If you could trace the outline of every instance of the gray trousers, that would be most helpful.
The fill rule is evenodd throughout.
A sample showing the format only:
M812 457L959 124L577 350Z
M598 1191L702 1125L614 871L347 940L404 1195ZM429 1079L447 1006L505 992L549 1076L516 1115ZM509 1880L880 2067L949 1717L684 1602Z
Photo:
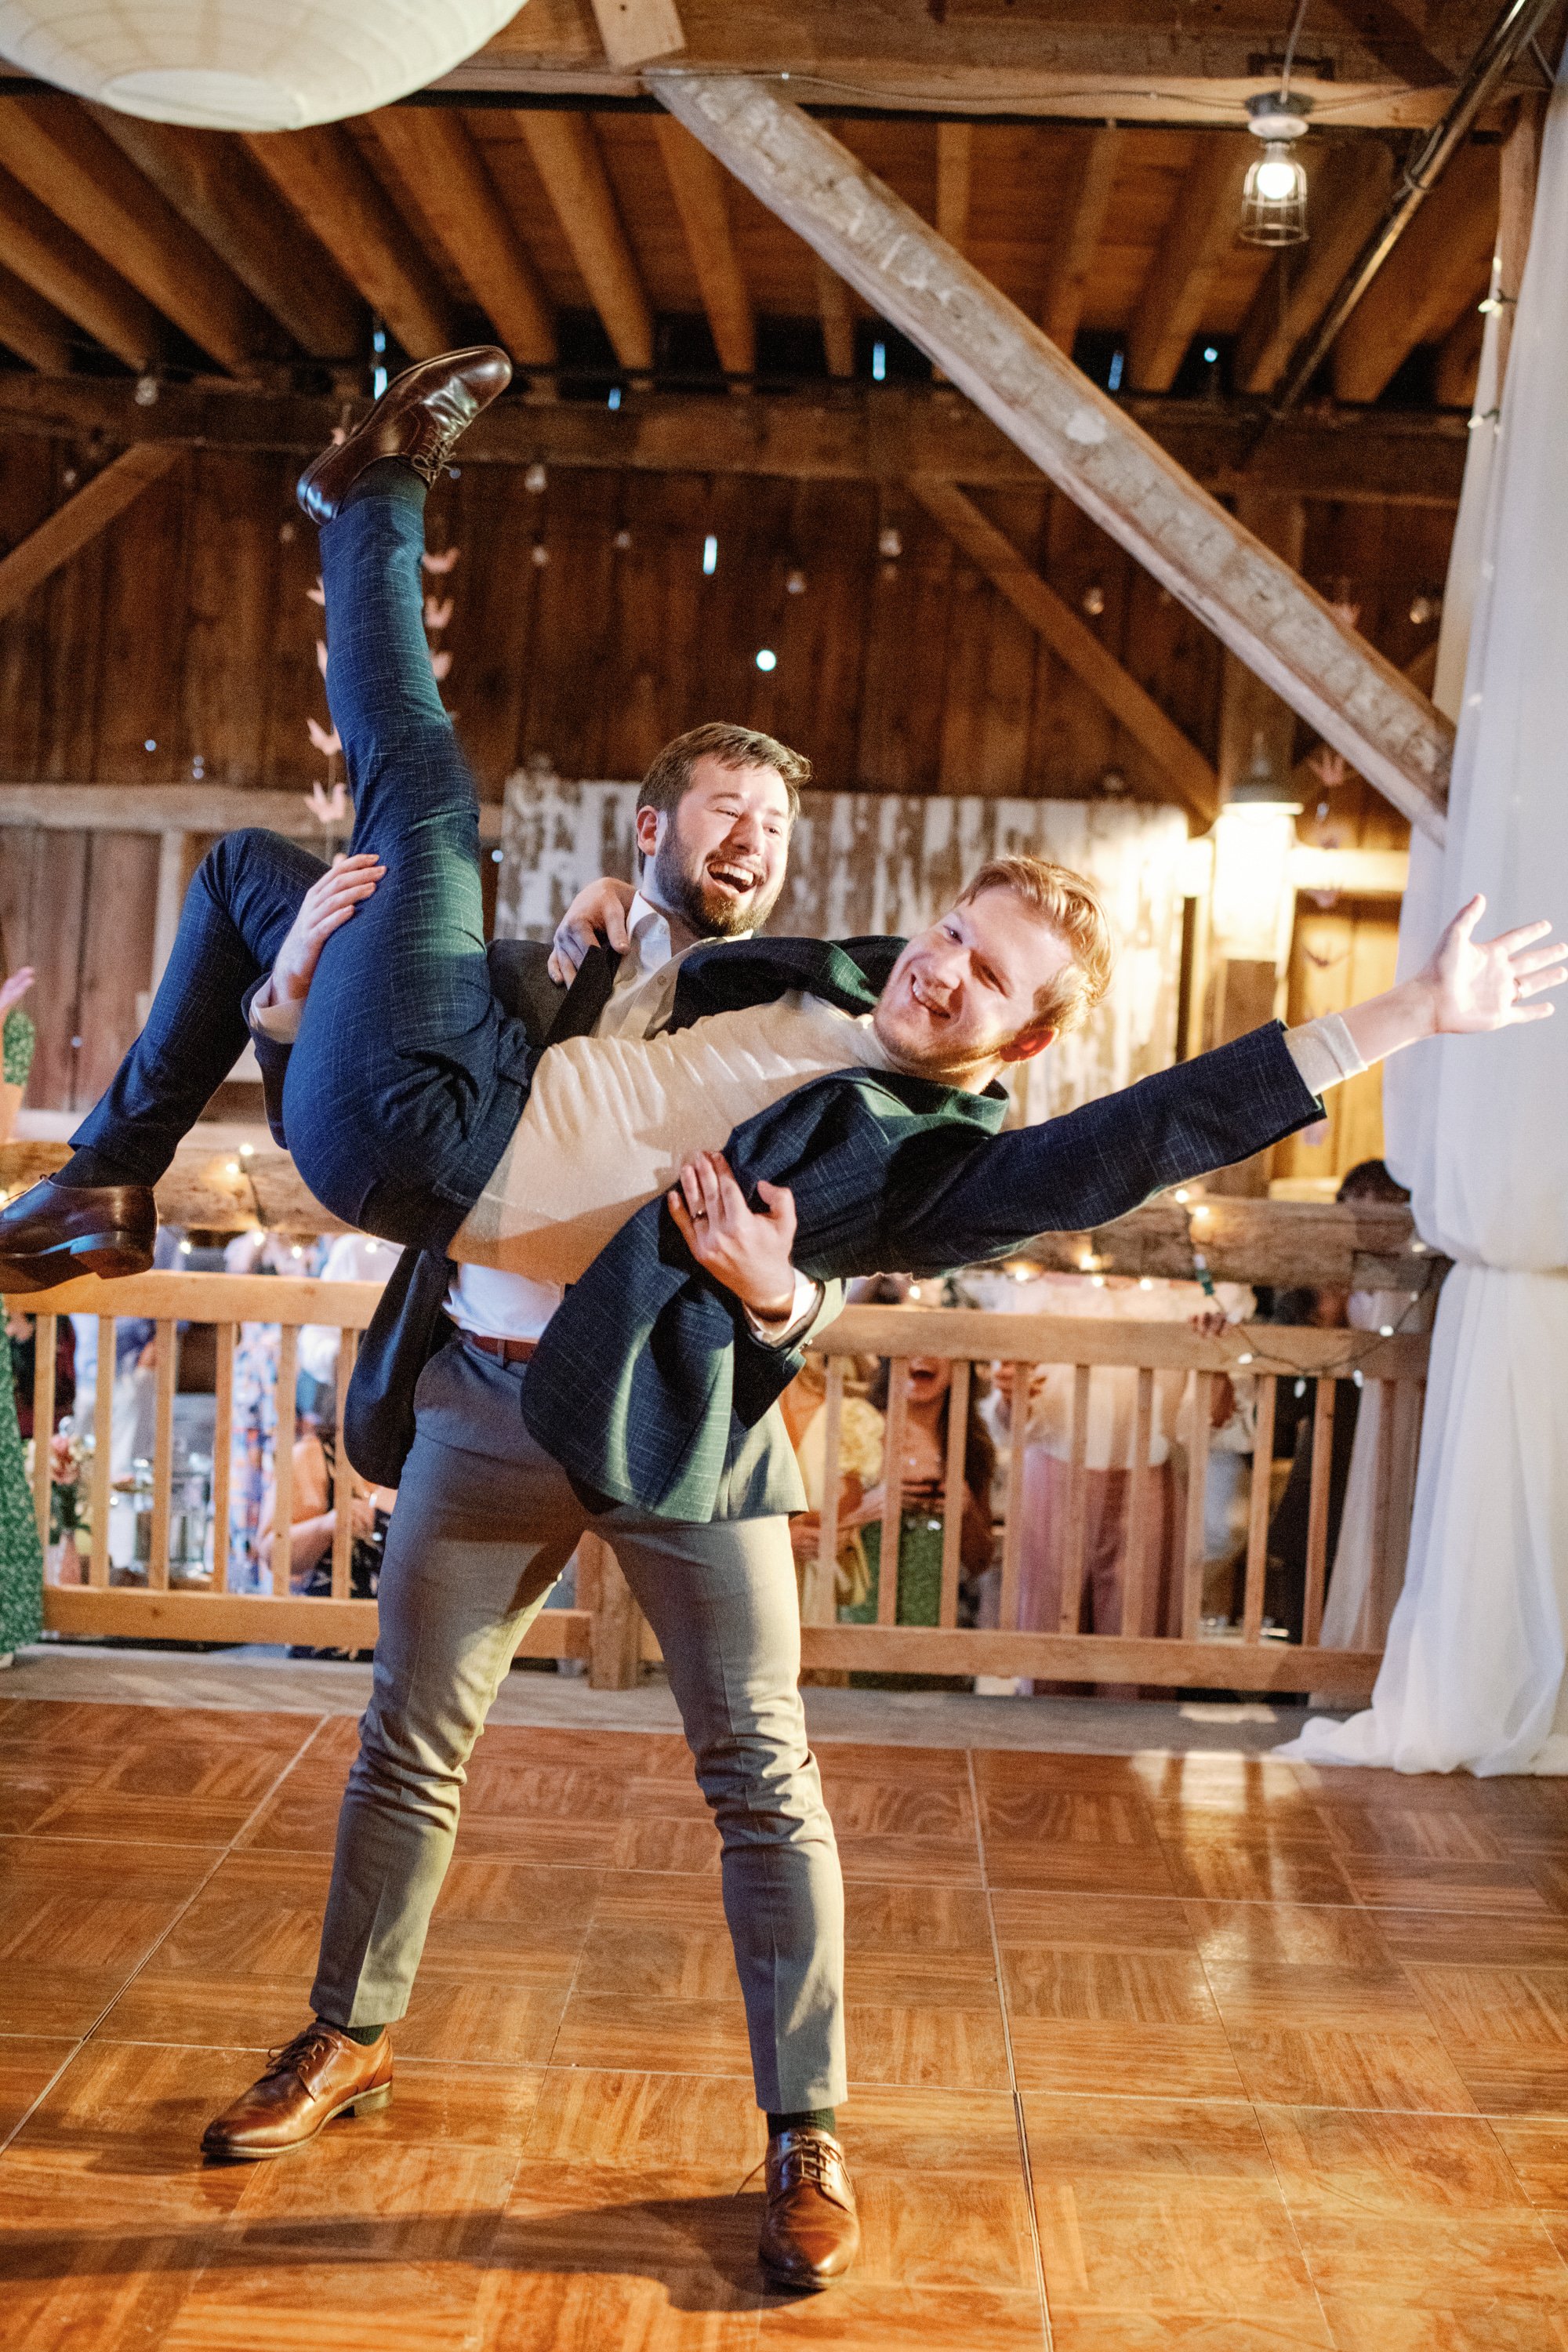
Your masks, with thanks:
M723 1899L743 1996L758 2105L775 2113L835 2105L844 2095L843 1895L837 1851L797 1690L800 1617L787 1522L778 1517L691 1525L662 1520L615 1505L593 1514L522 1424L520 1388L528 1372L454 1340L426 1366L416 1393L416 1433L389 1528L381 1580L374 1689L342 1803L312 2006L339 2025L386 2024L404 2015L455 1837L467 1761L521 1639L587 1528L605 1536L660 1643L700 1785L721 1834Z

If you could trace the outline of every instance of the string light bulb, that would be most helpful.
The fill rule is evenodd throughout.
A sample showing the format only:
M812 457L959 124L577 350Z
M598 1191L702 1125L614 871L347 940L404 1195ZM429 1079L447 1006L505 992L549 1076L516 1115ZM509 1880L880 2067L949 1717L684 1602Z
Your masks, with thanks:
M1287 97L1284 91L1252 98L1248 102L1249 129L1262 143L1262 152L1251 163L1244 184L1241 241L1266 247L1289 247L1307 240L1308 175L1295 147L1307 132L1310 100Z

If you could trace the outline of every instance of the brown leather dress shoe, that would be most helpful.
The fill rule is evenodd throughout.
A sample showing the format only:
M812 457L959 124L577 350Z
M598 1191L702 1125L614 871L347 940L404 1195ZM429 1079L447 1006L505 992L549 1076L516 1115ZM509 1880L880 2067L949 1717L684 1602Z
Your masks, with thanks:
M764 2215L759 2246L761 2266L777 2282L794 2288L823 2288L849 2271L859 2250L860 2233L855 2197L840 2144L826 2130L810 2126L785 2130L770 2139L766 2156Z
M211 2158L232 2161L259 2160L285 2154L310 2140L328 2122L348 2114L362 2115L388 2105L392 2096L392 2054L388 2033L384 2031L374 2043L362 2046L336 2029L317 2021L274 2054L264 2074L206 2128L202 2140L203 2153Z
M0 1292L26 1292L47 1288L80 1275L94 1274L108 1277L142 1273L152 1267L158 1219L152 1188L136 1185L73 1187L48 1177L0 1210Z
M435 481L465 428L509 385L513 370L503 350L482 345L434 357L405 371L390 383L361 426L316 459L300 478L296 492L301 509L318 525L333 520L350 486L370 465L384 458L402 458L429 485Z

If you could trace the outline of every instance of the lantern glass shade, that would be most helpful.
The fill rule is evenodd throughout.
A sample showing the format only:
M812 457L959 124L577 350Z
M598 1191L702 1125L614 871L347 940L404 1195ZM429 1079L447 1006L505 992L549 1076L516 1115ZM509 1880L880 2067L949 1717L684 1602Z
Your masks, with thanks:
M1263 247L1288 246L1306 241L1308 182L1305 168L1286 140L1269 141L1249 168L1244 185L1241 240Z
M89 100L150 120L232 131L279 131L342 119L380 107L442 76L468 58L518 13L519 0L0 0L0 56L18 68Z

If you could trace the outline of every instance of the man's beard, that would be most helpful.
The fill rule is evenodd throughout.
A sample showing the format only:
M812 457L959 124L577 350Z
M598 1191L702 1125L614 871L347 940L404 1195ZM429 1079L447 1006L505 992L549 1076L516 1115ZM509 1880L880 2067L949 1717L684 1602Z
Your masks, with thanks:
M675 915L701 938L731 939L759 929L771 912L782 887L782 877L770 895L764 888L756 889L742 900L709 883L705 871L691 872L684 861L684 852L672 821L649 868L658 903L668 913Z

